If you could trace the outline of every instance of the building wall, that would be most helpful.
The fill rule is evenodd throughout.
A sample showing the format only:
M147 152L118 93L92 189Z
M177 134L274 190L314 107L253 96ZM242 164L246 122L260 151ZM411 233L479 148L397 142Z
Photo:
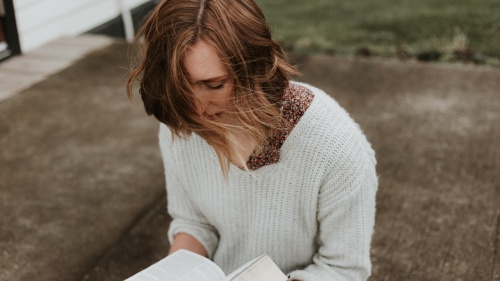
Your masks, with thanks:
M150 1L148 0L14 0L14 8L15 12L20 45L22 52L27 52L55 39L65 36L75 36L85 32L105 23L110 20L119 16L123 10L128 11L136 7Z

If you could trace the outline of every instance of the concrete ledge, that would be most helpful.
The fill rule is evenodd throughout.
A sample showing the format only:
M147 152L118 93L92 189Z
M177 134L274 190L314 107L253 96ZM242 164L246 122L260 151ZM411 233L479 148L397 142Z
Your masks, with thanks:
M145 115L138 98L134 110L130 107L124 91L127 43L119 42L90 54L64 70L0 103L0 245L0 280L121 280L162 257L167 252L166 233L169 221L166 211L163 171L157 144L157 122ZM363 128L377 153L380 186L377 198L377 215L372 247L373 273L371 280L500 280L500 198L499 193L500 173L500 128L497 124L500 119L500 70L484 68L351 60L321 56L298 59L304 76L299 79L324 89L337 99ZM14 73L7 80L19 79Z
M157 123L143 114L142 107L132 108L127 99L124 86L126 74L128 44L120 42L95 52L62 71L0 103L0 214L0 280L80 280L105 254L150 207L152 203L165 197L162 167L157 146Z

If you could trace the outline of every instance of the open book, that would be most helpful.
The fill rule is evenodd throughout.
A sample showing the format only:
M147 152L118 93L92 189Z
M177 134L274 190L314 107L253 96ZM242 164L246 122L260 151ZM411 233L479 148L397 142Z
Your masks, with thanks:
M171 255L164 258L156 263L125 280L126 281L284 281L288 280L287 276L281 271L268 255L263 255L252 260L243 265L228 276L225 276L224 272L212 261L202 256L186 250L178 250Z

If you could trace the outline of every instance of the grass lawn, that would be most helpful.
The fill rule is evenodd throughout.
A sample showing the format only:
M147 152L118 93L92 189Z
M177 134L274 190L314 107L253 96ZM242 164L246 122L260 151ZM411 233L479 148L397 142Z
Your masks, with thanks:
M500 67L500 0L341 0L256 0L264 12L273 29L275 38L284 44L288 50L298 54L327 53L349 56L395 57L401 59L412 59L448 62L475 63Z

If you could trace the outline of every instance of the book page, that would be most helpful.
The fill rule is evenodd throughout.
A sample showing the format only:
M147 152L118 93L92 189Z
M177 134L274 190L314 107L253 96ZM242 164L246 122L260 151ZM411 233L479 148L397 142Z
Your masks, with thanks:
M241 266L230 274L223 280L231 280L238 274L248 269L251 265L255 263L267 255L264 254L254 259L249 261Z
M186 250L179 250L170 255L165 258L125 280L126 281L197 281L220 281L224 279L225 275L223 271L214 263L210 260L202 256Z
M285 275L268 255L263 255L247 263L226 277L225 281L287 281L288 279L286 275Z

